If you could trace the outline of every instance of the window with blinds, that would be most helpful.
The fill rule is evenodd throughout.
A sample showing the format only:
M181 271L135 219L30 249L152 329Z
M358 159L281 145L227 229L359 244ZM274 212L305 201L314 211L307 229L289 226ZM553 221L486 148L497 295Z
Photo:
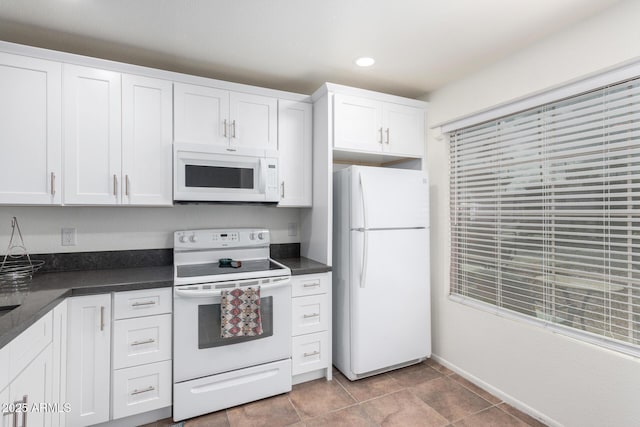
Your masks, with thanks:
M621 347L635 354L640 353L640 79L634 79L488 122L455 131L450 134L451 293L461 299L479 301L483 307L520 313L564 330L582 331L579 335Z

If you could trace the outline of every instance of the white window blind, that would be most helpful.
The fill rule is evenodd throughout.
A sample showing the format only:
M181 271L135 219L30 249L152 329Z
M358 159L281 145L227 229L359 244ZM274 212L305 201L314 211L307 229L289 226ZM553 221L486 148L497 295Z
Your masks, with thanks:
M455 131L450 134L451 294L481 302L488 308L495 306L579 332L586 336L640 353L640 79L634 79L488 122Z

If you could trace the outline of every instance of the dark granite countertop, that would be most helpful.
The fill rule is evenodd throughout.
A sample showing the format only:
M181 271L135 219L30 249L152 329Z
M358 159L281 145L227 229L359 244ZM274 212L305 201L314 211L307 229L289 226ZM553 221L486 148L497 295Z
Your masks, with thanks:
M19 305L0 318L0 349L7 344L66 298L72 296L106 293L117 291L124 291L168 287L173 286L173 266L129 268L83 271L63 272L36 274L26 290L17 292L0 292L0 307Z
M19 306L6 314L0 317L0 348L3 347L61 302L68 297L95 294L166 287L171 287L173 283L173 266L159 266L157 267L145 267L45 273L36 274L29 285L28 290L17 292L0 292L0 308L10 306ZM293 275L320 273L331 271L331 267L304 257L287 257L276 259L290 268Z
M289 257L287 258L274 258L279 262L289 267L293 276L299 275L328 272L332 270L330 266L321 263L304 257Z

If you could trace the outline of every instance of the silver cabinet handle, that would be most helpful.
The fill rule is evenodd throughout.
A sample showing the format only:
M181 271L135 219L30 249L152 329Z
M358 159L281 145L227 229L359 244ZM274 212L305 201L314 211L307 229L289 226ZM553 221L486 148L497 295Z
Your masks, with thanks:
M383 129L381 126L379 130L380 136L379 143L382 144L383 144Z
M51 191L51 195L54 196L55 194L55 172L51 172Z
M117 196L117 190L118 180L116 174L114 174L113 177L113 195L116 196Z
M284 198L285 196L285 185L284 180L281 184L281 198Z
M130 181L129 176L127 173L125 176L125 195L128 196L130 195Z
M102 306L100 308L100 331L102 331L104 330L105 322L104 320L105 308L106 307Z
M132 307L136 307L145 306L155 305L157 303L154 301L146 301L144 302L135 302L131 304Z
M236 120L233 120L232 123L232 138L236 138Z
M389 144L390 142L390 130L388 127L386 130L386 143Z
M155 387L151 386L147 387L149 388L139 390L135 389L130 393L131 396L144 393L155 390Z
M304 313L303 318L310 318L319 317L320 315L320 313L315 313L311 314L305 314Z
M227 120L226 118L223 123L223 134L226 139L228 135L227 129L228 125Z
M308 288L314 287L318 287L320 286L320 282L318 280L317 282L307 283L303 284L303 287Z
M24 410L22 414L23 418L23 422L22 427L27 427L27 410ZM26 409L28 406L28 395L24 395L23 398L24 409Z
M147 344L154 343L156 340L152 338L149 339L140 341L135 341L130 344L131 346L135 346Z
M18 421L19 413L22 413L22 426L25 427L27 426L27 415L28 399L28 395L24 395L22 400L13 402L13 411L3 413L3 416L7 416L12 415L12 419L13 427L18 427ZM21 408L20 412L15 410L17 405Z
M321 354L320 353L320 352L316 350L317 351L310 352L312 353L306 353L308 352L303 353L304 358L305 357L309 357L317 355Z

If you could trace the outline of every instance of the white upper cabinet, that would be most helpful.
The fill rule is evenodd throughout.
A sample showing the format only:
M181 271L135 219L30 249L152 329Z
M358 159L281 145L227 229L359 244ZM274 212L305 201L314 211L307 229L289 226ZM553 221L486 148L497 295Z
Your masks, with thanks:
M229 92L209 87L178 83L174 83L174 142L222 145L227 145L229 132Z
M61 64L54 62L4 53L0 54L0 204L45 204L61 204Z
M311 206L312 202L312 105L308 103L284 100L280 99L278 109L278 140L280 175L280 199L279 206L289 206L300 207Z
M277 127L278 119L277 115L278 101L274 98L259 95L231 92L230 97L230 144L232 148L239 147L278 150L277 135Z
M121 74L110 71L64 64L64 91L63 100L64 122L64 204L89 204L94 205L117 204L121 201L120 181L121 171Z
M181 143L191 143L217 145L225 147L230 151L234 151L240 147L277 150L277 99L265 96L227 91L203 86L174 83L174 142Z
M64 204L75 205L172 205L172 83L168 81L124 74L103 70L64 64L63 104L64 118Z
M334 149L348 151L375 153L401 157L412 157L419 158L424 156L425 146L425 110L420 108L355 96L336 93L334 97Z
M138 205L172 205L172 83L168 81L131 75L122 75L122 172L120 193L124 195L122 199L123 204Z
M423 157L425 153L425 111L421 109L392 103L383 103L382 118L383 136L384 138L383 151L397 155L412 157Z
M383 139L382 116L382 106L380 102L364 98L339 94L334 95L334 148L353 150L370 151L374 151L378 152L382 150Z

